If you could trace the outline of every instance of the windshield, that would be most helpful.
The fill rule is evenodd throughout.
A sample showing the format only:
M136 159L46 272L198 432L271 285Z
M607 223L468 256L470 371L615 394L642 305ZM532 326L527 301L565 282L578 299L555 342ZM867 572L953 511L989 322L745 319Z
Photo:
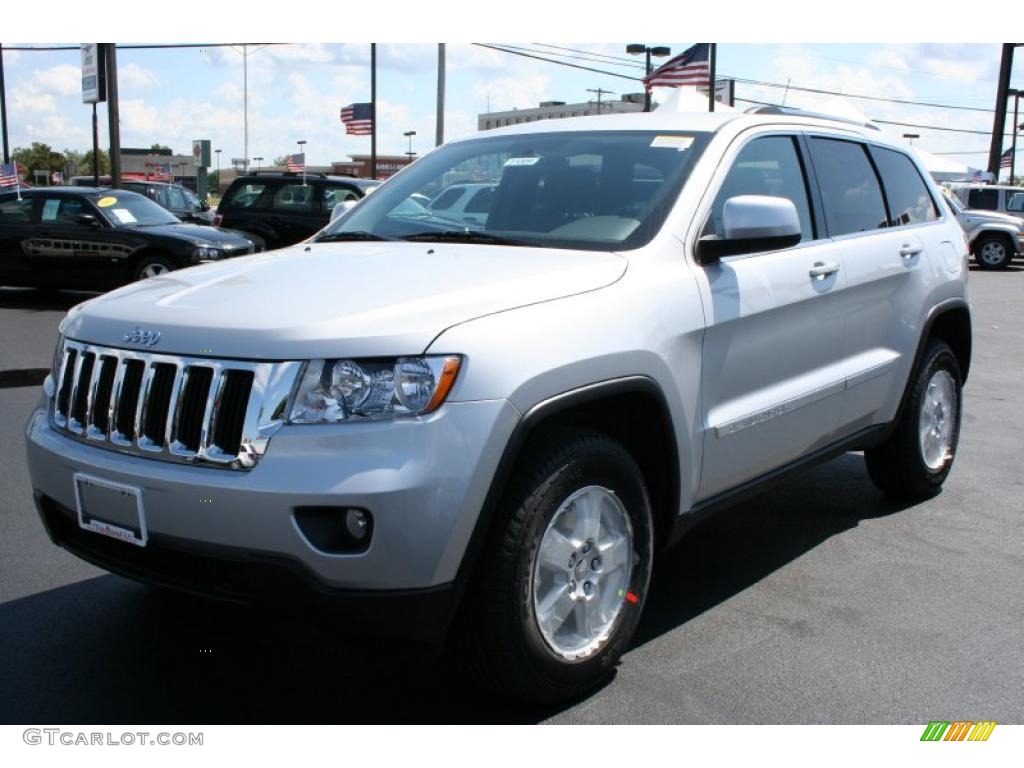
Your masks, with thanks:
M452 143L420 159L330 225L318 239L337 240L359 233L374 239L406 238L421 241L439 240L601 250L626 250L644 245L658 231L707 140L708 134L643 131L592 131L519 134Z
M99 209L113 227L124 228L180 223L179 219L162 207L146 197L137 193L120 190L110 190L90 196L93 202Z

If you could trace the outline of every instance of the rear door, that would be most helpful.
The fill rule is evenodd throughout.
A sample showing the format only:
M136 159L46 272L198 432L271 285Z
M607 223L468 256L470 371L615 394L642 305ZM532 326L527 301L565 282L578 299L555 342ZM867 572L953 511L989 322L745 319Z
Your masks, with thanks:
M322 186L319 182L308 181L304 184L301 178L283 180L276 188L270 200L270 206L265 216L267 222L276 234L279 247L294 244L311 236L327 223L326 217L322 214L321 200Z
M30 235L21 243L34 270L52 284L90 286L106 285L121 278L126 261L136 248L129 234L120 233L108 224L100 213L85 196L41 194L37 219ZM89 214L95 218L97 225L79 222L80 214Z
M835 232L842 253L851 303L846 325L845 353L850 367L840 429L845 435L892 419L915 356L923 319L918 308L928 305L928 288L934 281L935 265L942 263L944 248L955 248L948 235L957 231L939 224L939 206L917 165L905 153L879 146L811 137L811 151L825 200L847 201L864 189L876 218L881 195L886 214L873 231Z
M721 263L700 267L697 273L707 324L703 348L701 409L704 428L704 449L699 496L705 499L757 477L829 443L838 422L843 386L841 363L844 321L843 294L846 281L837 247L825 234L813 189L808 183L806 157L798 135L780 133L749 138L728 163L702 234L722 236L721 217L725 200L738 195L766 195L791 199L801 217L802 241L790 249L722 258Z

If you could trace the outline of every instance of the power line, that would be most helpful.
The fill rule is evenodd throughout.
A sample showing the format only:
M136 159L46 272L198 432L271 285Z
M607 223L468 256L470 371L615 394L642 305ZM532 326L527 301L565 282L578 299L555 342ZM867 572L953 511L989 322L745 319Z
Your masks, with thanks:
M116 49L131 50L158 49L214 48L231 47L242 45L258 45L262 46L279 45L288 45L288 43L224 43L202 44L140 44L136 45L116 44ZM72 50L76 51L80 50L80 46L5 46L3 50L14 51L35 52Z
M637 62L621 63L614 61L608 61L604 59L589 55L581 55L562 53L523 46L503 43L502 46L507 49L537 54L541 54L581 61L587 61L602 64L609 66L627 67L637 67Z
M585 54L605 58L617 62L623 62L622 66L627 66L637 67L643 69L644 65L633 58L618 56L596 52L543 43L532 43L532 45L574 53Z
M638 82L642 82L642 78L622 74L585 66L574 64L567 62L509 49L504 47L482 43L471 43L472 45L491 49L510 54L543 61L560 65L620 78Z

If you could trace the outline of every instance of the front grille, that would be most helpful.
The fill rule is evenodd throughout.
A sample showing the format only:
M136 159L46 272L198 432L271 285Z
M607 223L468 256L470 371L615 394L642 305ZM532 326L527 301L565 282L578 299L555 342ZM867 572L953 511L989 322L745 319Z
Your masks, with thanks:
M203 463L234 469L252 468L262 455L270 436L278 428L300 366L297 362L265 363L185 357L103 347L67 340L61 353L59 387L52 401L52 422L61 431L78 440L114 450L169 461Z

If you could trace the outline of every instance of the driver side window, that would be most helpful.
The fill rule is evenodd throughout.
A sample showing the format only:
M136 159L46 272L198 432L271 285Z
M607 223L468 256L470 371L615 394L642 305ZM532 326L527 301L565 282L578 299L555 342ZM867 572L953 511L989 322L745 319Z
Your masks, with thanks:
M722 214L726 199L741 195L755 195L781 197L791 200L796 208L801 224L801 242L812 240L815 235L812 223L806 179L794 137L786 136L769 136L752 140L742 148L727 175L714 201L709 219L704 229L703 235L724 236Z

